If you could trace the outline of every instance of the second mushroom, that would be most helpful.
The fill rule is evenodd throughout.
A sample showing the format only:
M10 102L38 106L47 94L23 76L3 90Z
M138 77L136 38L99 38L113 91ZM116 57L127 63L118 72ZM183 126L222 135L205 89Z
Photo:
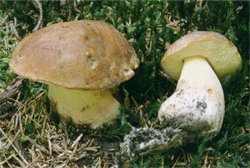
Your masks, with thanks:
M235 72L240 69L242 64L241 57L236 48L228 39L218 33L202 31L196 31L185 36L173 43L165 54L161 62L161 65L165 73L171 78L178 81L176 90L161 106L158 113L158 117L161 125L159 128L144 127L140 128L133 128L128 135L124 136L124 142L120 144L122 157L124 160L146 155L153 152L159 152L178 147L184 144L196 142L197 139L204 138L210 139L217 135L221 128L223 122L225 110L224 94L220 81L231 76Z
M176 89L172 96L165 101L160 108L158 117L162 125L181 129L196 135L198 134L203 137L213 138L218 133L222 125L225 109L224 96L222 87L219 79L223 80L223 79L241 68L241 58L235 46L230 41L220 34L212 32L198 31L189 34L183 37L172 44L164 56L161 62L161 66L166 74L173 79L178 81Z

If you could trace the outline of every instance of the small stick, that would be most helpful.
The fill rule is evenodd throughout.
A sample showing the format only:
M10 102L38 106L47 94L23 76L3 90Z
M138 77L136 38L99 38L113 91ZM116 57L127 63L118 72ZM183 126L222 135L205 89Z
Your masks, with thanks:
M8 99L18 94L18 92L19 92L22 85L23 80L25 79L18 77L14 80L13 84L14 82L14 84L7 88L4 92L0 93L0 104L5 102L9 100Z
M30 139L28 136L26 137L28 141L38 149L47 155L49 155L49 151L43 146L40 145L35 142L37 141Z
M49 149L49 155L51 158L52 154L52 146L51 142L50 133L48 131L47 136Z
M16 147L13 143L14 141L9 138L7 138L10 144L20 157L20 158L24 161L19 163L19 164L24 162L27 166L28 164L28 163L24 157L21 153ZM7 136L4 131L0 128L0 131L6 138ZM12 156L16 159L15 155ZM20 132L21 131L18 131L18 135ZM21 166L23 167L22 164Z
M14 34L17 38L18 39L20 40L21 38L19 35L18 31L17 31L15 22L11 21L10 20L9 26L12 30ZM15 21L16 21L16 20L15 19Z
M11 154L11 155L4 160L5 161L0 162L0 164L1 166L7 162L9 161L7 160L10 160L13 156L15 154Z
M80 134L77 138L73 143L71 146L71 149L75 148L74 147L80 140L83 135L84 134Z
M33 4L39 9L39 13L40 13L38 22L33 30L33 32L38 30L41 26L43 19L43 11L41 3L39 0L33 0Z
M13 157L19 164L22 168L25 168L26 166L17 156L13 155Z

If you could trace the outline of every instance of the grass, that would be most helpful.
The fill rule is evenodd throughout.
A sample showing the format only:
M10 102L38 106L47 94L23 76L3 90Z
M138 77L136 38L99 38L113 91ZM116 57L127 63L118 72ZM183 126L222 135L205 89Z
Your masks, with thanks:
M123 113L114 125L105 127L99 130L91 130L87 128L80 128L59 121L57 116L51 114L46 96L46 86L30 81L25 81L19 95L0 105L0 167L43 167L63 166L68 167L98 166L105 167L116 164L116 153L119 149L119 144L123 139L124 135L130 131L130 125L136 126L157 125L155 122L160 104L174 92L176 82L164 77L159 63L169 45L190 31L199 30L215 31L224 35L236 45L242 57L243 63L243 68L238 74L223 82L226 105L226 113L222 129L218 136L211 140L205 140L198 144L190 144L186 146L150 156L146 156L126 164L131 167L190 167L250 167L249 156L250 152L249 141L250 137L249 68L249 1L203 1L201 5L193 1L152 1L126 0L124 1L96 1L66 2L62 4L58 1L42 1L43 11L43 27L50 24L65 21L85 19L92 19L103 20L112 25L125 35L135 49L141 61L140 66L134 78L120 86L120 91ZM0 92L4 91L17 76L9 71L8 63L16 46L24 36L32 32L39 19L39 10L29 1L2 1L0 8Z

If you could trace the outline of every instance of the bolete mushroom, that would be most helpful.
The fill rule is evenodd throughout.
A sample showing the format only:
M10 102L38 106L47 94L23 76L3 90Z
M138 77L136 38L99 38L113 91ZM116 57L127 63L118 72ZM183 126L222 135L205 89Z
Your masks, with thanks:
M90 124L91 128L96 128L105 123L109 123L115 119L119 113L119 103L112 95L111 89L135 75L133 69L138 67L139 61L135 52L123 35L110 25L100 21L81 20L83 21L73 21L54 24L39 30L25 37L13 52L13 57L10 62L10 69L22 77L43 83L48 84L48 96L52 104L63 118L71 118L75 124Z
M175 128L180 128L189 132L198 134L204 137L212 138L218 133L222 125L225 109L224 96L222 87L220 83L219 79L223 80L225 78L241 68L242 60L235 46L227 39L223 36L215 32L197 31L184 36L180 39L173 43L165 54L161 62L161 66L166 74L173 79L178 81L176 89L172 96L167 99L161 106L158 115L158 117L162 125L170 125Z
M158 117L161 124L159 128L133 128L124 138L124 142L120 144L121 152L121 157L123 160L130 159L156 152L161 152L171 148L175 148L187 143L192 143L201 138L212 138L219 132L223 121L225 109L223 90L218 77L223 80L241 68L241 58L235 46L227 39L218 33L202 31L198 31L189 34L183 37L172 44L164 56L161 62L161 66L168 76L178 81L176 90L161 106L159 110Z

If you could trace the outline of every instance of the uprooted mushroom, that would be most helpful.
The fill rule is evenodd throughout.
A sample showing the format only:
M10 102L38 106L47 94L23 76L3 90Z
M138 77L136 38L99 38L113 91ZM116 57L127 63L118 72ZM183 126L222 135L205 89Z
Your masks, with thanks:
M59 114L65 118L70 118L76 124L89 124L92 128L96 128L106 123L110 123L118 116L120 103L112 96L112 88L129 79L134 75L133 69L138 67L139 61L135 52L123 35L111 26L103 22L99 21L81 20L83 21L73 21L54 24L39 30L25 37L14 51L13 56L10 62L10 68L16 73L25 78L48 84L48 93L52 106L56 109Z
M178 81L175 92L161 105L158 115L161 124L162 130L158 130L150 128L145 128L133 129L130 134L124 138L125 142L121 146L124 154L132 157L141 152L142 155L155 150L162 150L181 145L184 143L193 142L198 137L204 137L211 138L218 134L221 128L224 119L225 107L223 90L219 79L223 80L241 68L242 61L236 47L227 39L218 33L202 31L198 31L189 34L183 37L172 44L164 56L161 62L161 65L165 73L171 78ZM133 144L133 140L138 136L149 139L144 142L135 142L138 144Z

